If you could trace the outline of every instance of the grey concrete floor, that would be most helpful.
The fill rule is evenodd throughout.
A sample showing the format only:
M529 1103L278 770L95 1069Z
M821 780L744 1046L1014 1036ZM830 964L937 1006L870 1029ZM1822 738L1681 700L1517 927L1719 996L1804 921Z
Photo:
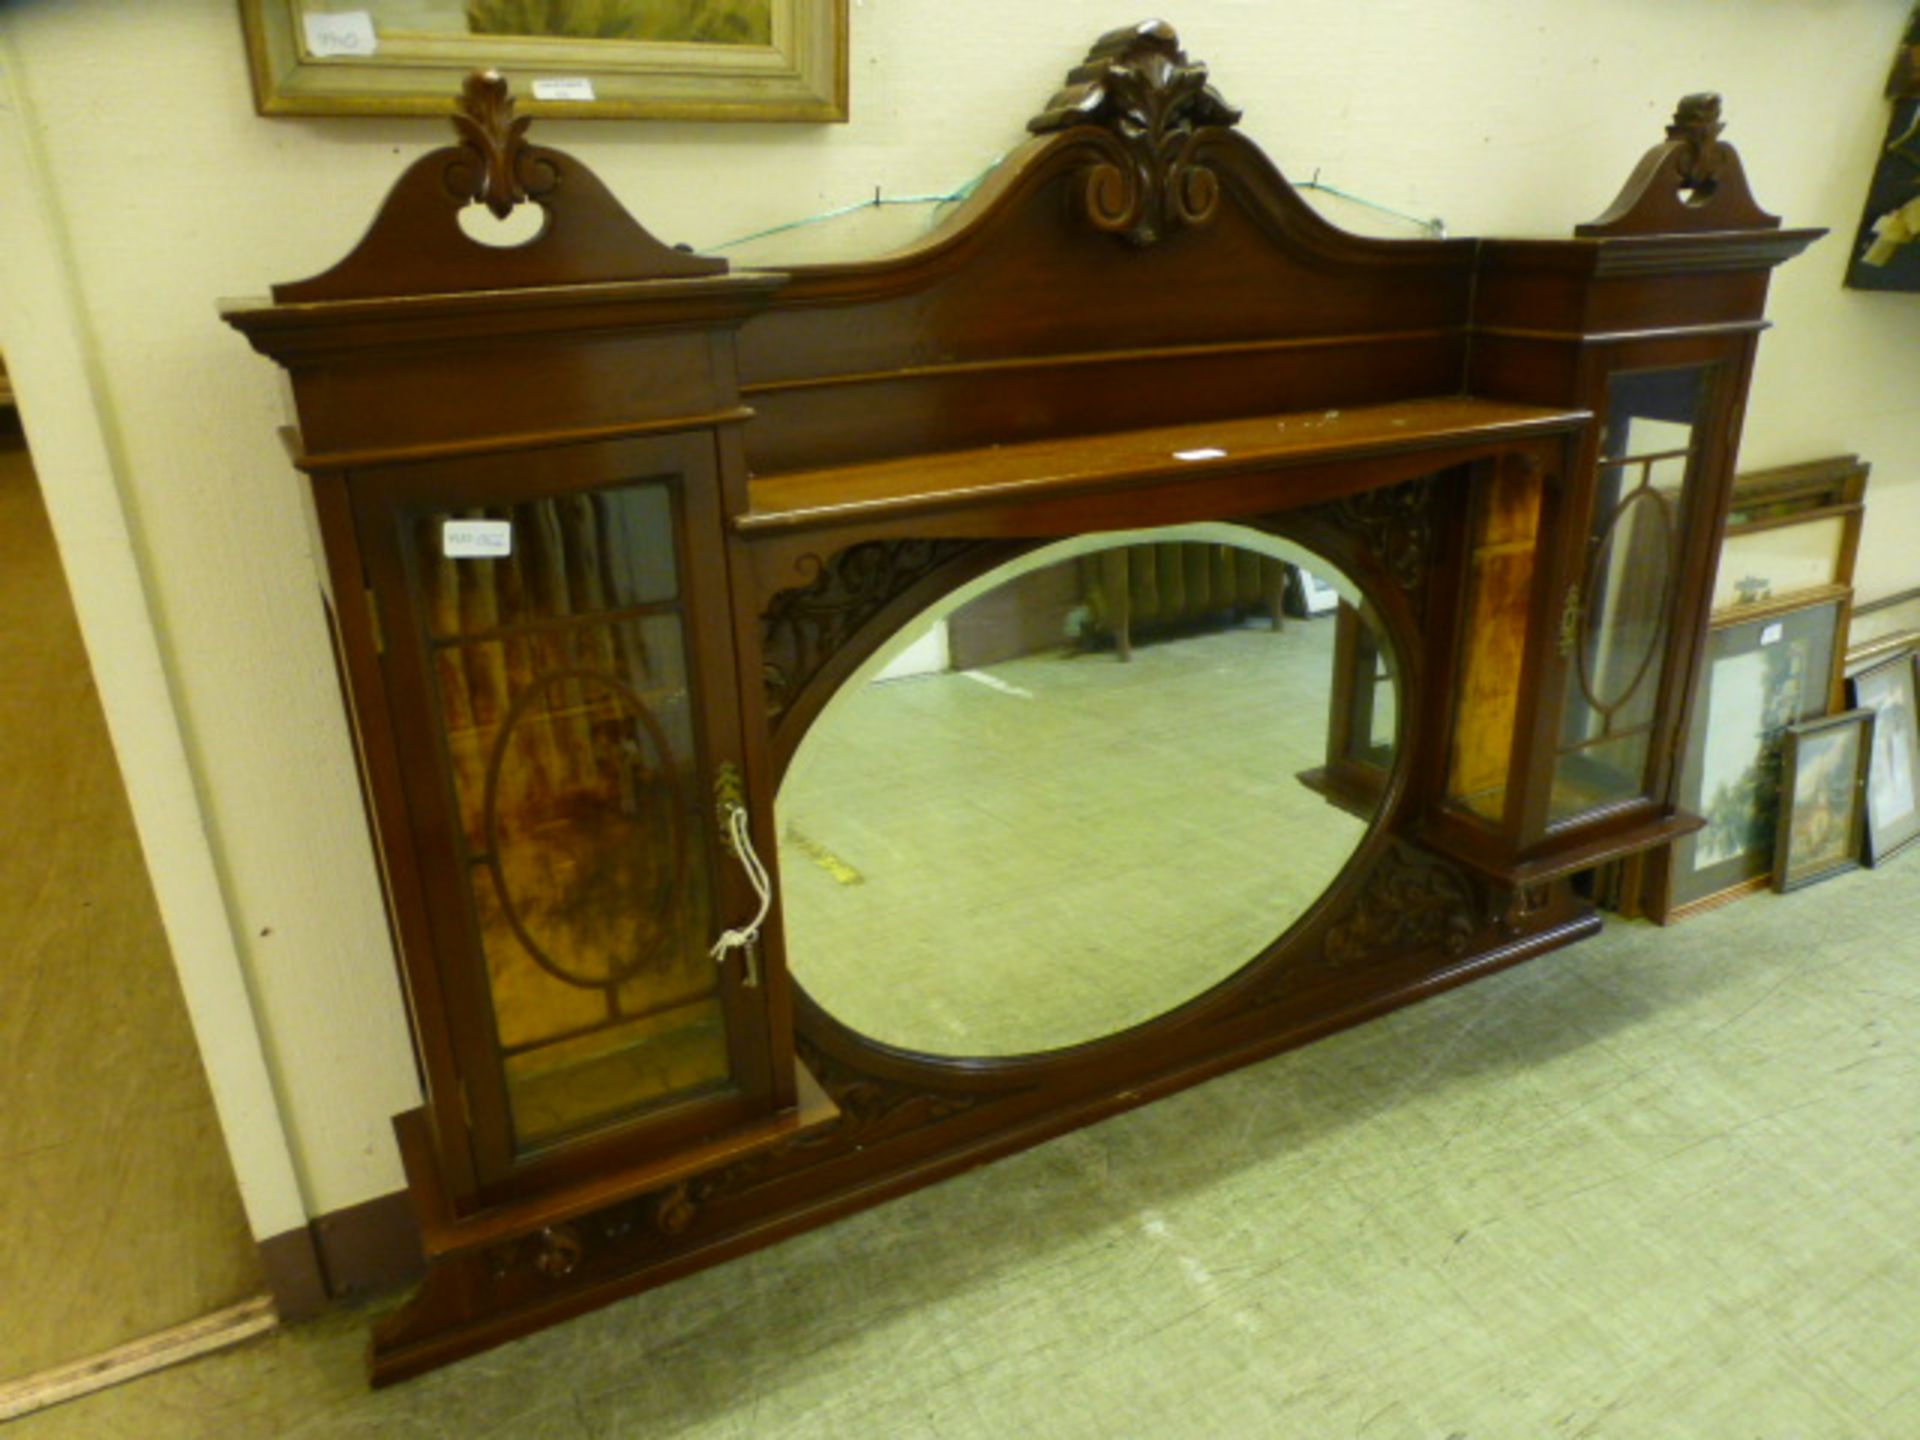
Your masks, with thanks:
M1783 897L1759 896L1669 930L1614 922L1600 937L826 1228L383 1393L365 1391L359 1367L366 1315L340 1315L17 1422L20 1440L225 1437L605 1440L609 1437L1347 1437L1488 1440L1576 1436L1902 1440L1920 1431L1920 856Z

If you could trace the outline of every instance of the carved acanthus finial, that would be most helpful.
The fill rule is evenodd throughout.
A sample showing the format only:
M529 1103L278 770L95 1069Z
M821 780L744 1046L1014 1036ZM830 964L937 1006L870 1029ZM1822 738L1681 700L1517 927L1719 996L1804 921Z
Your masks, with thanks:
M1725 128L1721 120L1721 97L1712 91L1684 96L1676 108L1674 119L1666 128L1668 140L1686 145L1687 149L1682 165L1687 184L1693 189L1711 189L1721 166L1723 150L1718 138Z
M1193 157L1201 128L1233 126L1241 116L1207 82L1206 66L1189 62L1172 27L1163 21L1152 21L1103 34L1042 113L1029 122L1029 130L1039 135L1082 126L1101 126L1116 140L1114 159L1089 167L1084 198L1090 220L1099 228L1145 246L1180 226L1201 226L1212 218L1220 193L1216 176Z
M538 162L524 136L532 117L514 116L514 103L505 77L494 70L472 72L465 81L452 121L465 149L470 150L480 162L477 168L457 163L448 167L447 184L456 199L484 204L496 217L504 219L514 207L552 187L552 167Z

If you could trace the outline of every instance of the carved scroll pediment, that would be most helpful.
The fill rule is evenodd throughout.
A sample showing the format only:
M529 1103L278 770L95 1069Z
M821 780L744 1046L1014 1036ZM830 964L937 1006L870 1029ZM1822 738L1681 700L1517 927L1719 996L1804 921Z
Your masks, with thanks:
M1150 245L1175 229L1205 225L1217 209L1220 184L1212 171L1196 159L1196 143L1205 128L1233 126L1241 116L1209 84L1206 66L1189 61L1172 27L1161 20L1103 34L1042 112L1029 122L1028 130L1041 135L1090 125L1105 130L1112 156L1085 171L1083 199L1088 219L1100 230L1119 235L1135 245Z
M1736 150L1720 138L1724 130L1721 97L1709 91L1683 96L1666 131L1666 141L1646 153L1609 209L1594 221L1576 227L1576 235L1594 237L1780 228L1780 218L1761 209L1750 191Z
M460 143L429 152L414 162L389 193L371 227L353 251L330 270L302 281L273 286L273 298L280 303L362 299L569 284L717 276L727 272L727 262L673 248L646 231L577 158L533 144L527 137L530 117L516 115L507 79L495 71L469 75L450 117ZM531 202L543 212L539 232L519 245L488 245L470 237L460 226L460 211L478 203L502 220L517 207Z

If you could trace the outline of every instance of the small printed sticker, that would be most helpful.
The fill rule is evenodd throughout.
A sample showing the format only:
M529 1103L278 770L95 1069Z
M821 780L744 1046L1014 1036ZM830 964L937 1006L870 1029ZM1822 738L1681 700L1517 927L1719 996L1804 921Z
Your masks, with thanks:
M372 19L369 11L348 11L333 13L305 12L302 16L307 47L310 54L318 58L346 56L368 57L375 54L378 44Z
M1763 627L1760 637L1760 645L1764 647L1778 643L1784 637L1784 622L1775 622Z
M1207 447L1173 452L1173 458L1183 461L1196 461L1223 458L1229 453L1223 449Z
M442 554L449 558L501 558L512 554L512 523L504 520L449 519L442 523Z
M592 80L587 77L536 78L532 83L533 98L543 101L592 102L596 98Z

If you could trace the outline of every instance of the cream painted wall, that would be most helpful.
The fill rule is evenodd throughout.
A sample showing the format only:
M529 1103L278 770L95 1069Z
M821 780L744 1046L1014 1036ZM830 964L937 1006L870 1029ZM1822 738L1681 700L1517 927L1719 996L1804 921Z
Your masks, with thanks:
M216 321L214 300L323 269L352 244L405 159L444 139L435 121L263 120L253 114L232 0L177 0L137 7L13 0L0 14L16 92L0 120L0 139L45 157L33 197L50 219L38 238L3 220L6 243L61 247L72 300L59 315L13 297L0 322L65 328L59 344L5 334L96 660L116 654L116 634L146 627L166 707L108 707L129 768L150 764L152 728L174 735L189 793L137 809L151 856L197 846L225 904L227 961L202 923L172 931L188 993L209 1045L236 1025L235 994L250 1006L306 1210L333 1210L400 1185L387 1119L418 1095L292 474L273 434L284 412L274 369ZM1603 207L1684 91L1717 87L1761 200L1796 224L1827 224L1838 233L1781 274L1750 410L1745 463L1770 464L1857 449L1877 466L1860 582L1866 596L1920 582L1902 538L1920 516L1920 423L1908 398L1920 353L1914 297L1853 295L1838 283L1886 110L1879 94L1906 0L1449 0L1188 0L1166 13L1283 170L1446 219L1452 233L1560 234ZM1009 145L1096 32L1140 16L1107 2L852 0L854 122L842 127L541 123L538 135L590 162L645 223L669 239L708 245L872 194L937 191L969 178ZM89 559L86 519L105 474L142 586ZM271 1171L272 1136L230 1125L241 1176ZM155 866L170 925L208 893ZM49 269L43 255L0 273L0 296ZM89 426L118 442L91 458L73 435ZM197 982L231 963L230 983Z

